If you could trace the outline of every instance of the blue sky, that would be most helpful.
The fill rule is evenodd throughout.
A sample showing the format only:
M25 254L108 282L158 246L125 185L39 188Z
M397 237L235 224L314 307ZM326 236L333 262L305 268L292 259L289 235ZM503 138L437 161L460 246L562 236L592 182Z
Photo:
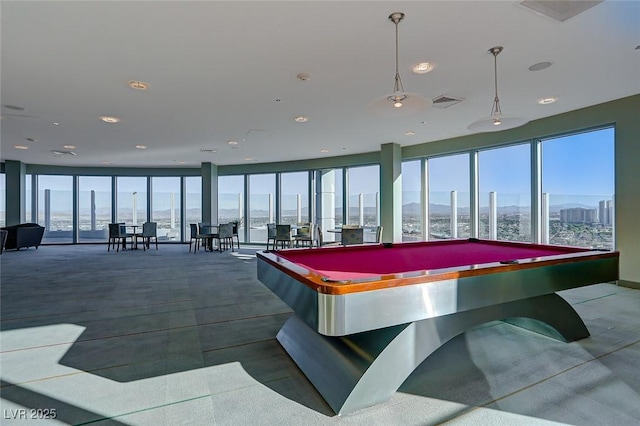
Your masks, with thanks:
M614 128L606 128L601 130L545 140L542 145L542 159L543 191L554 195L576 196L572 199L592 197L609 199L614 192ZM526 199L527 206L530 187L530 149L528 144L524 144L482 151L479 153L480 205L486 205L483 195L490 191L498 192L498 205L507 205L512 203L516 194L520 194L522 199ZM429 179L432 202L443 204L448 203L450 191L457 190L461 199L463 194L468 198L469 172L468 154L460 154L436 158L429 160ZM406 191L417 191L420 178L420 170L416 163L403 169L403 186ZM459 200L459 205L466 205L463 200ZM556 197L556 202L562 202L560 198Z

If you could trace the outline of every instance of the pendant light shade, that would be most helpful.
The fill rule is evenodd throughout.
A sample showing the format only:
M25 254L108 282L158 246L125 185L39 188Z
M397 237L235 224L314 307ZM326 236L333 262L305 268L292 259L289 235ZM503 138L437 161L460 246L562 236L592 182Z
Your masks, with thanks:
M404 18L406 14L399 12L393 12L388 18L395 26L395 79L393 93L378 98L367 105L366 111L374 115L382 117L402 117L423 112L431 105L432 101L417 93L405 92L399 72L398 47L398 25Z
M468 130L478 133L483 132L491 132L504 130L519 127L527 123L530 120L510 115L502 114L498 92L497 67L497 56L504 48L500 46L496 46L488 50L488 53L492 54L494 58L494 80L495 94L491 114L476 121L467 126Z

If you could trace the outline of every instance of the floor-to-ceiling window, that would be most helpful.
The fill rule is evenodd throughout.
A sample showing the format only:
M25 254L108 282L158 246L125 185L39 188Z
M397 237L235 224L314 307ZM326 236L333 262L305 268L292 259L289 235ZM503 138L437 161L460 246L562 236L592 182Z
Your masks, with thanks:
M78 224L79 228L78 239L79 242L94 242L107 241L108 237L108 224L111 223L112 215L112 178L107 176L78 176Z
M275 222L275 197L276 189L275 174L258 174L249 176L249 216L248 220L249 232L249 241L257 243L266 243L267 239L267 231L266 224Z
M478 153L479 205L480 209L479 226L479 236L483 238L516 241L532 241L531 216L531 145L527 143L496 148L482 151Z
M152 191L151 198L151 204L152 208L150 220L157 223L157 236L159 241L181 241L180 233L181 213L180 207L181 185L181 177L151 177L151 184Z
M422 239L422 195L421 160L403 161L401 166L402 180L402 241L414 241Z
M191 176L189 177L185 177L185 192L184 196L185 200L185 229L183 230L184 240L188 241L190 236L190 224L196 224L202 221L202 178L199 176Z
M379 165L355 167L348 169L348 186L347 190L348 198L348 218L347 223L360 225L368 228L368 232L364 235L365 242L370 242L375 241L374 227L380 224L379 194L380 182L380 170Z
M309 222L309 172L280 173L280 216L279 223L286 224L294 224L300 222Z
M428 168L429 204L428 208L429 216L429 239L467 238L471 236L470 181L470 175L469 154L466 153L433 158L428 160Z
M121 222L127 225L140 225L147 220L147 177L117 177L117 192L116 203L117 207L116 216L116 222Z
M610 249L614 248L613 236L614 216L614 128L607 128L594 131L542 140L542 240L553 244Z
M346 224L357 224L365 226L375 226L379 224L379 166L373 165L371 166L354 167L348 169L348 216Z
M218 179L218 223L228 223L234 221L238 221L238 233L240 241L245 241L244 205L245 175L236 175L234 176L220 176Z
M69 176L45 175L39 175L37 179L38 197L37 222L41 225L45 227L45 231L42 242L45 243L69 243L73 242L73 178Z

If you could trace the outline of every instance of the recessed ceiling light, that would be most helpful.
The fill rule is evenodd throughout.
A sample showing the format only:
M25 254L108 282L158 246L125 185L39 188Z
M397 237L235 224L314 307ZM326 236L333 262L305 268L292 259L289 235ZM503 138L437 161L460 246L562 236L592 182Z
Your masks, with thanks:
M147 148L147 146L143 145L136 145L135 148L138 149L143 150Z
M247 161L252 161L255 160L251 157L245 157L244 160Z
M28 146L20 145L14 145L14 148L17 149L22 150L26 150L30 148Z
M323 153L327 153L330 151L327 149L321 149L320 152Z
M424 63L419 63L414 66L413 68L413 72L417 74L425 74L433 70L434 68L433 64L432 64L428 62L422 62Z
M70 151L52 150L51 152L58 156L62 156L66 155L77 156L76 152Z
M74 149L77 147L74 145L64 145L63 148L68 149Z
M405 135L409 136L413 136L417 133L414 131L407 131L406 130Z
M109 161L102 161L99 163L104 164L113 164Z
M229 143L227 144L232 145L238 145L238 142L233 140L231 140L227 142Z
M547 98L542 98L538 100L538 103L542 105L552 104L553 103L557 101L557 97L545 97Z
M104 122L109 123L116 123L120 122L120 119L116 117L110 116L101 116L100 119L101 120Z
M129 81L128 84L129 87L136 90L145 90L148 88L148 84L144 82L140 81Z
M209 148L202 148L201 147L200 152L214 153L217 153L217 149ZM176 161L175 159L174 161Z
M308 117L300 115L295 117L294 120L295 121L299 123L304 123L308 121L309 119Z
M52 122L52 124L56 126L60 125L60 123L58 122Z
M421 121L420 124L426 125L427 123L427 121Z
M303 81L309 81L311 78L310 74L306 73L300 73L296 76L298 80Z
M553 64L550 62L541 62L530 66L528 69L531 71L538 71L543 70L548 68Z

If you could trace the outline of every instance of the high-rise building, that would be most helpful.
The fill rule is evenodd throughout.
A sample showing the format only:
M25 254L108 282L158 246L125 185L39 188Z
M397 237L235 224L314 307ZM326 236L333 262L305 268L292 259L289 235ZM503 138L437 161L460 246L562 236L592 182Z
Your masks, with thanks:
M570 208L568 209L560 209L560 216L561 222L566 223L592 223L598 221L598 209L576 208Z
M599 203L599 220L600 224L605 225L611 225L613 218L613 204L611 200L601 200Z

